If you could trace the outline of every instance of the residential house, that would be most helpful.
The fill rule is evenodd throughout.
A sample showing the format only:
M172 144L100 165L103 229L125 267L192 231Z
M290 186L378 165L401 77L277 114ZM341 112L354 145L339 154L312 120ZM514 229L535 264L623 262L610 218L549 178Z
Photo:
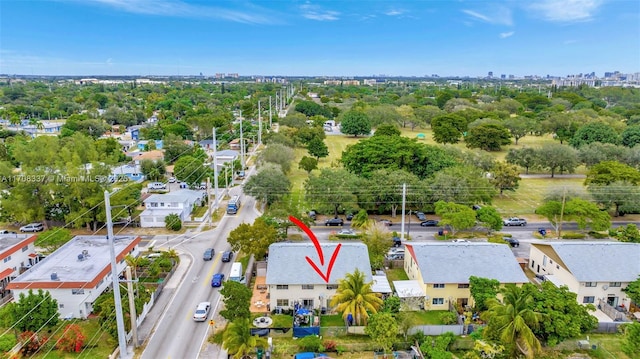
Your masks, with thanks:
M201 206L207 194L203 191L197 191L186 189L181 189L176 191L164 194L154 194L144 199L145 210L140 215L140 223L141 227L165 227L165 217L170 214L177 214L182 221L189 221L191 212L195 206Z
M241 139L237 138L232 140L229 142L229 148L232 150L241 150L240 140Z
M39 257L35 250L34 243L37 237L35 234L0 234L0 298L4 298L11 293L6 289L9 282L20 274L24 270L39 262Z
M446 310L457 303L461 308L474 303L469 290L469 277L474 276L498 280L502 284L512 283L518 285L529 282L508 245L482 242L471 242L461 243L447 242L445 243L425 243L405 244L404 268L409 278L420 283L425 294L425 308L433 310Z
M22 293L27 294L29 290L37 291L41 289L49 292L58 303L58 313L61 318L86 318L93 310L93 304L100 294L112 285L112 276L109 246L113 245L115 249L118 275L126 268L124 257L129 254L135 257L139 252L138 245L142 238L131 236L115 236L113 241L108 240L106 236L77 236L9 283L7 288L11 290L16 298Z
M160 150L151 150L153 151L139 152L132 152L127 154L127 156L131 156L133 160L133 161L136 165L140 165L141 164L143 160L150 160L156 162L154 161L163 160L164 158L164 151Z
M330 302L338 287L338 281L357 269L364 273L366 282L372 282L372 275L367 246L362 243L320 243L324 261L321 260L314 244L310 242L300 243L289 243L281 242L270 245L268 259L265 283L269 292L269 308L291 309L296 304L307 309L324 309L331 308ZM329 280L325 281L306 259L308 258L315 263L318 268L325 273L327 268L331 269L329 273ZM332 268L329 263L338 245L341 245Z
M21 126L24 131L28 133L33 137L40 135L57 135L60 133L61 129L65 122L59 122L41 121L40 125L28 124L24 124Z
M127 177L131 181L140 181L144 179L144 175L142 173L141 166L138 164L128 164L124 165L118 166L112 169L109 178L110 182L115 182L115 180L123 176Z
M606 242L599 241L595 242L548 242L533 242L530 251L529 268L539 276L559 286L565 285L572 292L577 294L578 303L592 303L597 304L601 300L614 307L621 306L628 306L630 302L629 298L622 290L631 282L637 279L640 275L640 243Z
M139 140L137 143L137 148L141 151L146 151L150 141L146 140ZM152 141L155 145L156 150L162 150L163 146L163 140L152 140Z

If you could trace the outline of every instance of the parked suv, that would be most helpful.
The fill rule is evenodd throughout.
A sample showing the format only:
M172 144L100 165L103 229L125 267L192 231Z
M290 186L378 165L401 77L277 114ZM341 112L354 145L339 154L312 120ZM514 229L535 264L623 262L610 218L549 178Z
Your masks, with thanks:
M325 221L325 226L343 226L344 224L344 223L343 219L339 218L333 218Z
M511 245L511 247L519 247L519 243L518 239L517 239L510 237L503 237L503 240Z
M504 226L526 226L527 222L525 219L514 217L510 217L512 218L505 219L503 222Z
M417 217L419 221L426 221L427 219L425 213L421 212L415 212L415 216Z
M44 227L42 223L31 223L19 228L21 232L39 232L44 230Z

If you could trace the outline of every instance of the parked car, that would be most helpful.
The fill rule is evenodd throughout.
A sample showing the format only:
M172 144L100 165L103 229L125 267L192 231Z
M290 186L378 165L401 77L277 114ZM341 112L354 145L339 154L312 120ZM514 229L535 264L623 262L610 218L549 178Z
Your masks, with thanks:
M478 210L482 208L482 206L476 204L472 206L472 209L477 211Z
M526 220L522 218L512 217L511 218L505 219L503 222L504 226L526 226L527 222Z
M346 216L346 220L351 221L353 219L354 215L353 213L347 213Z
M378 223L381 223L387 226L392 226L393 224L391 220L383 219L382 219L378 221L380 222Z
M426 221L427 219L425 213L421 212L415 212L415 216L419 219L418 220L422 221Z
M174 183L176 182L176 178L174 177L170 177L168 180L169 183Z
M404 256L405 252L404 248L391 248L388 252L386 256L387 259L392 260L400 260L404 259Z
M338 235L351 236L357 236L357 234L354 230L350 229L343 229L338 232Z
M152 182L147 184L147 188L150 190L155 190L166 189L167 187L165 183L159 182Z
M211 282L211 286L214 287L221 287L225 277L223 273L217 273L213 275Z
M226 252L223 252L221 261L224 262L230 262L232 260L233 256L233 252L229 251L224 251Z
M205 250L203 257L204 260L207 261L212 260L215 253L215 251L213 248L209 248Z
M439 222L436 220L426 220L422 222L419 224L423 227L433 227L438 226Z
M464 239L455 239L451 242L458 243L469 243L469 241Z
M14 231L4 230L0 230L0 235L3 234L16 234L16 232Z
M44 230L44 227L42 223L31 223L24 226L20 227L20 232L39 232Z
M519 240L511 237L503 237L503 240L510 244L512 248L513 247L519 247Z
M193 320L196 321L206 321L208 317L211 305L211 303L209 302L202 302L197 305L197 306L193 316Z
M344 223L343 219L339 218L333 218L325 221L325 226L343 226L344 224Z
M401 246L402 242L401 243L401 238L399 237L394 237L392 238L393 242L393 247L397 248Z
M310 210L308 214L310 218L314 220L315 221L317 217L317 214L315 210Z

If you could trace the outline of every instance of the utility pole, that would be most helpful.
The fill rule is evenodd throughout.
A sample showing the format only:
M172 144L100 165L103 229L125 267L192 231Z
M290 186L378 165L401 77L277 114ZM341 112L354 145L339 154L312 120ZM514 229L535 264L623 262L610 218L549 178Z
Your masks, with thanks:
M219 197L218 188L219 187L218 182L218 174L217 151L217 142L216 129L214 125L213 130L213 153L214 175L214 194L215 198L214 201L215 205L215 209L217 210L219 206L218 197ZM210 212L210 221L212 216L213 212Z
M132 333L132 342L135 348L137 348L138 344L137 332L136 315L135 300L134 296L133 283L131 271L131 267L127 265L126 270L126 275L129 305Z
M206 186L205 193L206 191L206 199L209 201L207 202L209 213L209 218L208 223L209 221L209 227L212 227L213 208L212 205L213 202L210 197L210 193L209 189L211 188L210 179L210 177L207 177Z
M106 217L108 237L107 238L110 244L110 254L111 266L112 284L114 297L118 338L119 346L120 358L128 358L126 340L126 334L125 330L120 291L119 284L119 273L117 269L115 249L115 237L113 233L113 225L111 212L110 197L109 192L105 190L104 194L105 202Z
M405 239L405 234L404 229L405 225L404 221L405 219L405 215L406 195L406 183L403 183L402 192L402 212L401 231L401 240L404 241Z
M272 116L271 101L272 97L270 95L269 97L269 130L271 130L272 126Z
M557 239L561 239L561 237L563 218L566 200L566 186L563 190L563 193L561 207L560 220L558 224L558 234Z
M243 130L243 124L242 126L243 119L241 115L240 122L240 139L241 159L241 163L242 169L240 170L244 171L245 169L245 156L244 149Z
M258 137L258 146L261 145L261 135L262 131L261 112L261 103L262 102L258 101L258 122L259 126ZM255 153L255 148L254 151Z

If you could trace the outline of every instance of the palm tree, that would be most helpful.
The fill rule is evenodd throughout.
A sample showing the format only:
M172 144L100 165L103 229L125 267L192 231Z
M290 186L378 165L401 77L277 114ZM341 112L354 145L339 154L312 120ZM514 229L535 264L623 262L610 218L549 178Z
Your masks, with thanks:
M136 280L138 279L137 274L137 268L140 263L143 259L143 257L141 256L135 257L129 254L124 258L127 265L131 267L132 270L134 275L134 279Z
M542 314L532 310L533 298L531 294L513 284L508 284L499 291L503 296L502 303L494 298L488 300L488 326L489 332L497 333L503 345L512 347L512 357L518 356L518 352L522 353L528 358L533 358L535 354L541 350L541 346L540 342L531 329L537 328L542 318Z
M248 354L258 347L267 347L267 339L256 336L252 336L250 330L251 327L249 319L245 318L241 318L236 320L228 325L223 334L223 339L222 347L235 359L250 359L252 356Z
M369 313L374 314L382 307L383 302L378 293L374 293L371 288L373 282L365 283L365 275L357 269L353 274L348 273L344 279L339 280L339 285L336 294L332 299L331 303L332 307L337 305L337 310L342 313L343 319L346 321L349 314L353 316L357 325L366 325Z

